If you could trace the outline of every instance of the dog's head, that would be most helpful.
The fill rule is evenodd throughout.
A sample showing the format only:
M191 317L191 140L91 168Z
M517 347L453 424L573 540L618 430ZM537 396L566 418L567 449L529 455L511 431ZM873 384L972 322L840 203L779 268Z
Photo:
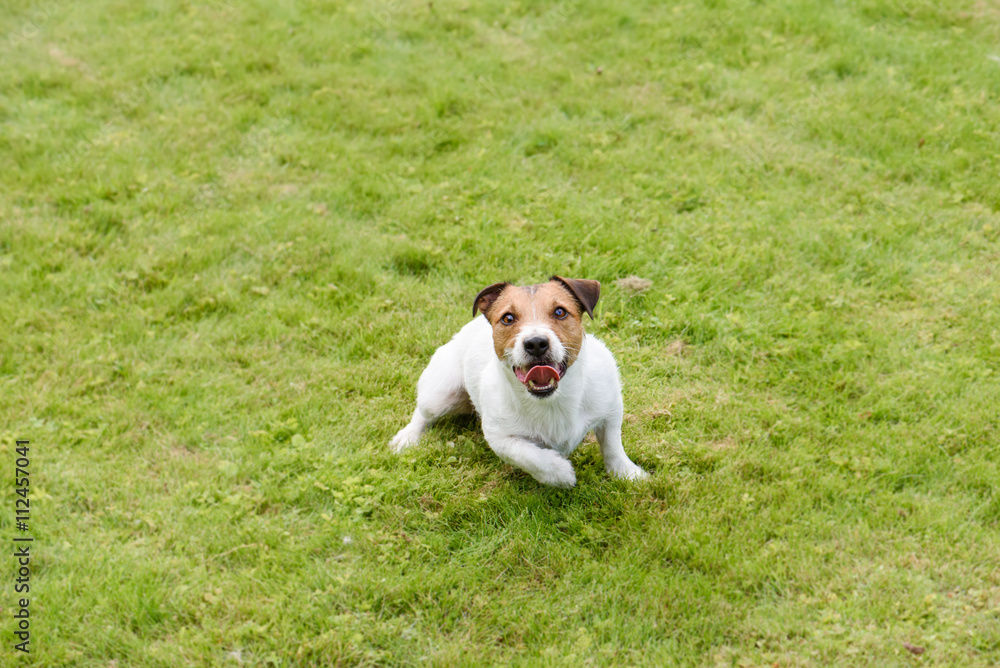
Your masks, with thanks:
M582 316L585 311L591 318L600 293L600 282L593 280L570 279L554 276L547 283L527 286L515 286L506 282L494 284L482 290L475 299L473 313L482 312L492 325L495 354L531 394L537 397L548 397L556 391L560 381L579 354L584 338Z

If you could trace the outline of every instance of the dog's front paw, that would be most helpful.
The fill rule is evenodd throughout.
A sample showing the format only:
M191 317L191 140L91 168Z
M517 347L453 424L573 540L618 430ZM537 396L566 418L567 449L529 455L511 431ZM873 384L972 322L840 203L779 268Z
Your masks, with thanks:
M564 488L574 487L576 483L576 475L571 463L554 451L544 451L544 456L540 470L532 476L539 482L549 486Z
M608 465L607 469L608 473L618 478L629 480L644 480L649 478L649 474L640 467L630 461L612 466Z
M392 451L397 454L418 443L421 434L421 430L409 425L399 431L389 444Z

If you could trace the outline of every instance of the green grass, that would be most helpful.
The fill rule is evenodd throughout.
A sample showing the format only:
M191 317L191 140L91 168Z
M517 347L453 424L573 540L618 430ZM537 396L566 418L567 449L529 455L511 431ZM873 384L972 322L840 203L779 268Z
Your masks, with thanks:
M303 665L994 666L1000 663L1000 8L994 0L850 0L838 3L421 1L353 2L4 2L0 27L0 445L3 540L12 546L14 439L32 441L32 655L12 651L12 558L2 588L3 666ZM592 330L617 354L625 387L627 452L654 477L631 486L607 477L593 441L573 455L579 485L570 491L547 490L492 455L473 420L445 420L401 458L385 445L412 411L416 379L431 353L467 320L477 290L498 280L537 281L553 274L602 280L604 291ZM653 281L641 295L614 285L631 274Z

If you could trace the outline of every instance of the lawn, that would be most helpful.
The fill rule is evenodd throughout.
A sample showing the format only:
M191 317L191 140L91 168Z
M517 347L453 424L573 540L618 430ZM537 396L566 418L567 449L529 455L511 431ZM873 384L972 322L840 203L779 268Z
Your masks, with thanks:
M847 0L837 2L403 0L238 2L234 0L1 0L0 23L0 443L3 552L31 535L30 654L14 650L14 556L3 561L0 664L24 666L375 666L511 664L525 666L997 666L1000 662L1000 16L997 0ZM624 386L626 452L653 477L631 484L608 477L592 438L572 456L579 483L571 490L547 489L491 454L474 419L445 419L401 457L386 444L412 413L416 380L432 352L468 320L476 292L496 281L538 282L553 274L601 280L603 294L589 328L618 358ZM16 439L30 439L30 518L27 533L15 526Z

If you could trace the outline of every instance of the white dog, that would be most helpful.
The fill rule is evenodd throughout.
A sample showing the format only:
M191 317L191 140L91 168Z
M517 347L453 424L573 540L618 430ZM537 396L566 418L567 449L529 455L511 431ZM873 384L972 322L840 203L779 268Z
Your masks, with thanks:
M417 407L410 422L392 440L390 445L397 453L417 443L426 426L446 414L476 411L481 417L483 431L490 448L504 461L523 470L545 485L572 487L577 482L574 470L567 458L591 429L599 441L607 472L620 478L639 479L648 475L624 453L621 436L623 405L618 370L613 356L601 341L583 331L582 315L585 311L591 318L600 293L600 282L553 277L545 284L518 287L505 282L486 287L474 300L473 316L480 310L485 318L476 318L436 351L417 383Z

